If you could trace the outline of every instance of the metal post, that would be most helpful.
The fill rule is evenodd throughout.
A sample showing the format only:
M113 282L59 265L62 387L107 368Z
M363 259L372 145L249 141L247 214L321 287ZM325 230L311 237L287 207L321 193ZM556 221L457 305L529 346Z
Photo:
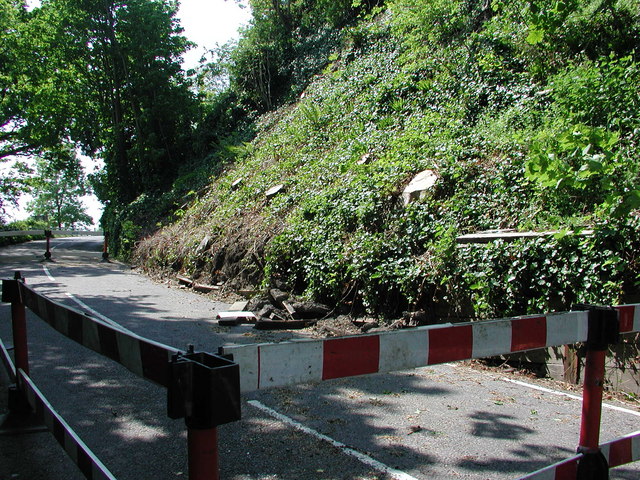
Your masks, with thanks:
M51 260L50 241L51 237L53 236L51 230L45 230L46 244L46 250L44 256L47 261Z
M199 430L201 429L188 428L188 458L189 480L219 480L219 469L218 442L217 427Z
M588 338L586 343L587 351L585 362L581 429L578 453L584 454L578 463L577 480L609 480L609 464L600 450L599 445L603 389L604 391L606 353L609 345L617 342L619 337L619 325L618 314L615 309L606 307L587 307L589 311Z
M108 243L108 233L104 232L103 252L102 255L102 262L109 262Z
M586 356L585 362L583 394L582 419L580 437L580 451L584 453L591 453L599 451L599 441L605 366L606 351L600 350L588 350Z
M196 353L190 345L186 353L174 355L170 364L171 380L168 392L168 414L170 418L184 418L188 434L188 450L189 480L219 480L219 464L217 426L239 420L241 416L240 407L240 378L239 365L228 358L203 352Z
M19 285L18 290L11 302L12 325L15 363L17 370L21 369L27 374L29 374L28 347L27 340L26 313L26 309L20 294ZM14 279L18 282L23 281L20 272L15 272Z

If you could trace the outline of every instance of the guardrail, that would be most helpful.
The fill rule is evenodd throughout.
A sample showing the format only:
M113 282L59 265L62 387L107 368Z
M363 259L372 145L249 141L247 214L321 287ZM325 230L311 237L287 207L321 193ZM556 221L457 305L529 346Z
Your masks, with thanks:
M30 408L47 427L88 479L114 479L112 475L47 401L29 377L29 357L27 343L26 312L28 308L57 331L78 343L122 365L140 377L166 388L168 392L168 416L173 419L184 418L187 429L189 480L219 480L217 440L217 426L240 419L239 367L227 358L203 352L194 352L191 347L185 352L122 330L51 300L31 289L17 273L16 279L2 281L2 301L11 303L15 367L5 347L1 345L0 354L16 384L10 390L9 406L12 411L23 411Z
M212 480L218 479L217 426L240 418L239 392L398 370L584 342L587 349L585 364L582 415L578 455L523 478L565 480L608 479L608 468L640 460L640 432L601 446L599 440L606 349L617 341L621 333L640 332L640 304L612 307L577 306L576 311L467 323L439 325L396 331L318 340L304 340L270 344L228 345L220 348L217 355L181 351L126 332L50 300L31 289L19 278L3 281L3 301L11 302L18 391L25 391L28 375L28 358L24 312L26 306L61 333L81 344L121 364L138 375L168 389L168 414L170 418L184 418L188 431L189 457L189 479ZM3 345L0 351L7 355Z
M46 240L46 249L44 255L45 260L50 261L52 260L51 248L50 243L51 239L56 237L83 236L104 236L102 258L104 262L108 262L109 257L108 248L108 233L100 230L95 231L83 230L25 230L21 231L0 231L0 237L40 236L44 236Z

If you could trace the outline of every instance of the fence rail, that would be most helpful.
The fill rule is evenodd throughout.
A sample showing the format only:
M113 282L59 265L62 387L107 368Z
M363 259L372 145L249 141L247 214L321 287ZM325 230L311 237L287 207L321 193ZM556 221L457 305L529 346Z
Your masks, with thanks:
M37 412L46 410L45 421L88 478L110 478L108 471L102 472L96 459L82 448L81 441L68 431L64 424L28 378L28 361L24 309L28 308L59 332L84 346L121 364L133 372L168 389L168 415L172 418L184 418L188 430L189 480L218 480L217 426L240 419L239 393L265 388L401 370L441 363L521 352L535 349L584 342L587 348L579 455L522 478L540 480L582 480L587 470L591 479L608 479L608 468L640 459L640 432L599 447L605 352L621 333L640 332L640 304L615 307L579 307L576 311L457 324L449 324L396 331L319 340L304 340L271 344L229 345L221 347L217 355L179 350L132 334L49 299L28 286L17 274L16 279L3 281L2 300L11 303L18 386ZM0 343L0 354L8 358L7 349Z
M96 231L66 230L25 230L21 231L0 231L0 237L34 236L47 236L47 232L52 236L103 236L104 232L100 230Z
M16 384L11 405L14 409L26 402L38 419L42 420L86 477L91 480L116 480L62 418L55 411L28 376L29 367L25 309L29 309L56 330L79 344L120 364L142 378L167 388L168 416L173 419L184 418L187 427L189 480L219 480L217 426L240 419L239 396L239 371L237 365L227 359L206 353L184 352L118 328L71 308L58 303L35 291L17 273L15 279L2 281L2 301L11 303L15 366L1 341L0 355Z

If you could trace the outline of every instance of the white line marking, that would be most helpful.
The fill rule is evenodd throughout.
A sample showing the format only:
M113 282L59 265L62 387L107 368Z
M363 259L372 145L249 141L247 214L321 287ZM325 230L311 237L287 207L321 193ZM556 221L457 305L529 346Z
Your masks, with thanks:
M249 400L249 404L263 411L271 416L292 427L323 441L327 442L333 446L341 450L348 455L354 457L363 463L383 473L388 474L393 478L399 480L417 480L415 477L398 470L392 468L370 457L351 448L344 444L314 430L276 411L256 400Z
M44 272L50 281L56 281L54 277L51 274L49 270L46 265L42 265Z
M126 333L135 334L118 323L111 319L103 315L86 304L71 294L67 292L65 295L94 316L98 318L109 325Z
M563 396L577 400L582 401L582 397L580 396L570 394L527 383L516 380L506 378L502 378L503 381L544 392L559 396ZM603 402L601 407L640 417L640 412L609 404Z

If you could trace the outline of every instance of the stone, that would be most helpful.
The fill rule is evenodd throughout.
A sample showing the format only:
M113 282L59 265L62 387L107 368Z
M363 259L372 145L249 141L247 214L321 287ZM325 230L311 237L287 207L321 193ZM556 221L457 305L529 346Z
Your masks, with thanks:
M272 199L280 193L284 192L284 185L280 184L273 187L266 191L265 195L266 195L267 200L271 200Z
M424 170L415 176L404 190L402 194L405 206L424 197L427 191L429 191L435 184L438 179L438 177L433 170Z

